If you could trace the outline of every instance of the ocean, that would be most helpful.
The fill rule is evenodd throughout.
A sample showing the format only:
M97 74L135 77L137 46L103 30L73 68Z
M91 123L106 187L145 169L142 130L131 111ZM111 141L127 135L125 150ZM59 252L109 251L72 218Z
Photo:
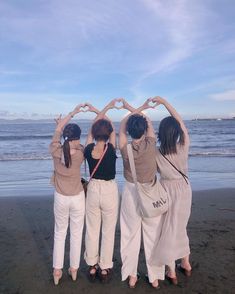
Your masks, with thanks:
M55 122L31 121L16 122L10 121L2 121L0 131L0 196L23 196L28 195L32 196L43 195L48 195L53 193L53 188L49 182L53 167L52 159L48 151L48 147L54 131L55 126ZM219 188L235 187L235 119L229 120L197 120L185 122L188 128L190 134L191 142L189 158L189 176L193 190L199 190ZM121 190L124 181L122 161L119 150L117 152L117 174L116 178ZM86 121L80 121L79 124L82 130L81 142L84 144L91 122ZM155 131L157 131L159 122L154 122ZM115 123L117 131L120 123ZM82 172L84 175L84 167L82 167Z

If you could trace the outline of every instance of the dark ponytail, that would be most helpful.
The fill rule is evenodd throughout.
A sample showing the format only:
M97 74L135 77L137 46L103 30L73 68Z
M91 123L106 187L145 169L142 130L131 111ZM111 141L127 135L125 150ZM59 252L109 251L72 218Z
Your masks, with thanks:
M70 167L72 163L70 151L70 146L69 142L74 140L78 140L80 139L81 131L80 127L76 124L72 123L74 124L69 124L64 128L63 135L64 139L63 150L65 165L68 169Z
M65 141L63 145L63 150L65 165L67 168L71 166L71 158L70 149L70 145L68 139L66 140Z

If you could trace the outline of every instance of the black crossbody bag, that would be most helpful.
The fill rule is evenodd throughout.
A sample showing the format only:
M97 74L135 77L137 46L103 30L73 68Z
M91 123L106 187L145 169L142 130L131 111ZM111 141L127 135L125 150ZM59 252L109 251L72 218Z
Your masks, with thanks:
M187 175L186 175L177 168L168 158L164 155L160 149L159 150L159 151L164 158L179 172L183 177L187 184L188 184L189 179Z

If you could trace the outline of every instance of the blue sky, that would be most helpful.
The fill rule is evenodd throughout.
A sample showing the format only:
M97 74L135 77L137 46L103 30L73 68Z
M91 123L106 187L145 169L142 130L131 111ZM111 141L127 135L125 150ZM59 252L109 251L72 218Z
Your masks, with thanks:
M111 98L124 97L135 106L139 106L146 98L159 95L167 98L185 118L204 117L230 117L235 115L235 1L231 0L220 1L214 0L134 0L85 0L0 0L0 118L45 118L70 111L76 104L88 101L101 109ZM162 118L166 113L162 106L158 110L150 111L149 115L154 119ZM111 111L113 119L120 119L125 113L120 111ZM86 118L87 114L80 116Z

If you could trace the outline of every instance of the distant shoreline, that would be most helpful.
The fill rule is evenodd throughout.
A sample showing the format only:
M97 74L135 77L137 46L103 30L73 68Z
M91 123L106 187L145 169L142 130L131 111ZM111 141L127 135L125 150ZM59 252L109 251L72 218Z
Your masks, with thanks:
M21 118L15 119L6 119L0 118L0 123L37 123L53 123L54 121L54 119L25 119ZM185 121L222 121L227 120L225 121L231 120L232 121L234 120L235 122L235 117L231 117L233 118L201 118L185 119ZM84 122L88 122L88 123L93 121L93 119L80 119L79 120L80 121ZM157 123L160 120L156 120ZM121 122L119 121L113 121L116 122ZM79 119L76 119L74 120L78 120Z

